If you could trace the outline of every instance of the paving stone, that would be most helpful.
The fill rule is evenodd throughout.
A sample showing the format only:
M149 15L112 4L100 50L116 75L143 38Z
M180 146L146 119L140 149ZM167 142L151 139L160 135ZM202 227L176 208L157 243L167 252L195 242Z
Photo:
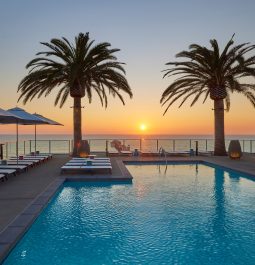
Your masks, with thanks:
M0 244L0 262L2 265L1 261L5 258L8 253L10 248L10 244Z
M39 204L40 205L44 205L42 206L46 205L49 200L51 196L47 195L48 196L40 196L32 203L35 205Z
M0 244L13 244L15 243L17 239L19 239L22 234L23 234L24 230L24 228L22 227L7 227L0 235Z
M27 214L31 215L32 214L36 215L37 214L41 211L44 206L45 205L39 204L33 204L31 205L24 210L22 214Z
M35 215L33 214L22 214L18 216L10 225L10 227L29 227L27 226L31 225L35 218Z

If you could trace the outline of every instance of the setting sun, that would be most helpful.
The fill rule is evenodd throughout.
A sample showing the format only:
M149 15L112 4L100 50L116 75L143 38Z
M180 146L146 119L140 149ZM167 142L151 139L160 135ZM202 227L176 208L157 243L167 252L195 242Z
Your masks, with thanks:
M144 124L141 124L140 126L140 130L145 131L147 128L148 127Z

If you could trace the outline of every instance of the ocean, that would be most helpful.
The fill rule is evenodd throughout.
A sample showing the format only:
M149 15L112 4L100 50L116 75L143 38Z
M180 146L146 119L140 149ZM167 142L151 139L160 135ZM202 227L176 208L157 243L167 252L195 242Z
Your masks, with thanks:
M91 151L105 151L107 143L109 147L112 140L117 139L121 140L124 145L129 146L131 150L137 149L145 151L150 151L157 152L161 147L168 151L185 151L196 148L196 140L198 143L198 149L201 151L212 151L214 144L213 135L136 135L100 135L93 134L95 135L83 135L83 139L89 140ZM72 134L40 134L37 135L36 150L41 152L60 153L70 153L72 148ZM244 152L255 153L255 135L226 135L226 148L231 140L236 139L240 140L242 148ZM0 134L0 143L4 143L3 150L4 156L16 155L16 135L12 135ZM31 134L25 134L23 135L19 135L19 154L28 153L35 150L35 137Z

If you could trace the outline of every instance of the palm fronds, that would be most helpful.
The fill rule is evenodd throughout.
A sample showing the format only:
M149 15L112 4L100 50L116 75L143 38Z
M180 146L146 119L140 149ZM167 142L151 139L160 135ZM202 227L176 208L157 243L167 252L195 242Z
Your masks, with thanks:
M44 42L40 42L48 50L36 53L37 57L30 61L26 66L29 71L28 75L22 79L18 87L20 94L19 100L23 99L24 105L27 101L32 100L36 97L47 96L55 89L59 90L55 101L61 108L70 94L79 97L87 96L90 103L94 92L99 96L101 103L107 107L107 96L106 89L113 96L117 95L124 105L124 100L120 92L126 93L132 98L132 92L125 77L125 71L121 62L117 61L115 54L120 49L111 49L111 45L107 42L101 43L95 45L93 40L90 40L89 33L84 34L80 33L75 39L74 45L65 38L59 39L53 38L50 43Z
M183 97L180 106L189 98L193 97L191 104L191 106L197 102L201 95L204 95L204 103L210 95L212 100L225 99L225 103L228 110L230 107L230 93L237 92L246 96L250 102L254 105L254 91L255 85L241 83L243 77L255 77L255 56L247 56L255 49L255 45L250 45L249 43L245 43L235 46L234 47L233 35L221 53L217 40L210 40L211 48L204 47L197 44L191 44L188 51L182 51L175 56L182 59L181 61L170 62L166 63L167 66L171 66L171 68L165 69L163 77L178 76L173 83L168 86L163 93L160 101L162 105L167 105L166 109L164 113L165 114L172 104Z

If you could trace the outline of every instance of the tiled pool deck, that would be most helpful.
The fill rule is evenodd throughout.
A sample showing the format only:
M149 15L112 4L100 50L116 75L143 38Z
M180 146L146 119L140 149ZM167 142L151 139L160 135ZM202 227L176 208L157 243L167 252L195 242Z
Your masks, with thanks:
M124 165L122 161L165 161L165 158L157 157L117 157L111 158L112 166L112 174L81 174L77 175L71 174L60 174L60 167L70 159L67 155L55 155L53 159L32 169L27 172L14 177L10 177L8 181L0 183L0 262L26 231L40 213L47 203L64 181L132 181L132 177ZM227 157L211 157L200 156L196 157L168 157L167 161L182 161L207 162L211 163L242 172L255 176L255 156L246 156L239 160L231 160Z

